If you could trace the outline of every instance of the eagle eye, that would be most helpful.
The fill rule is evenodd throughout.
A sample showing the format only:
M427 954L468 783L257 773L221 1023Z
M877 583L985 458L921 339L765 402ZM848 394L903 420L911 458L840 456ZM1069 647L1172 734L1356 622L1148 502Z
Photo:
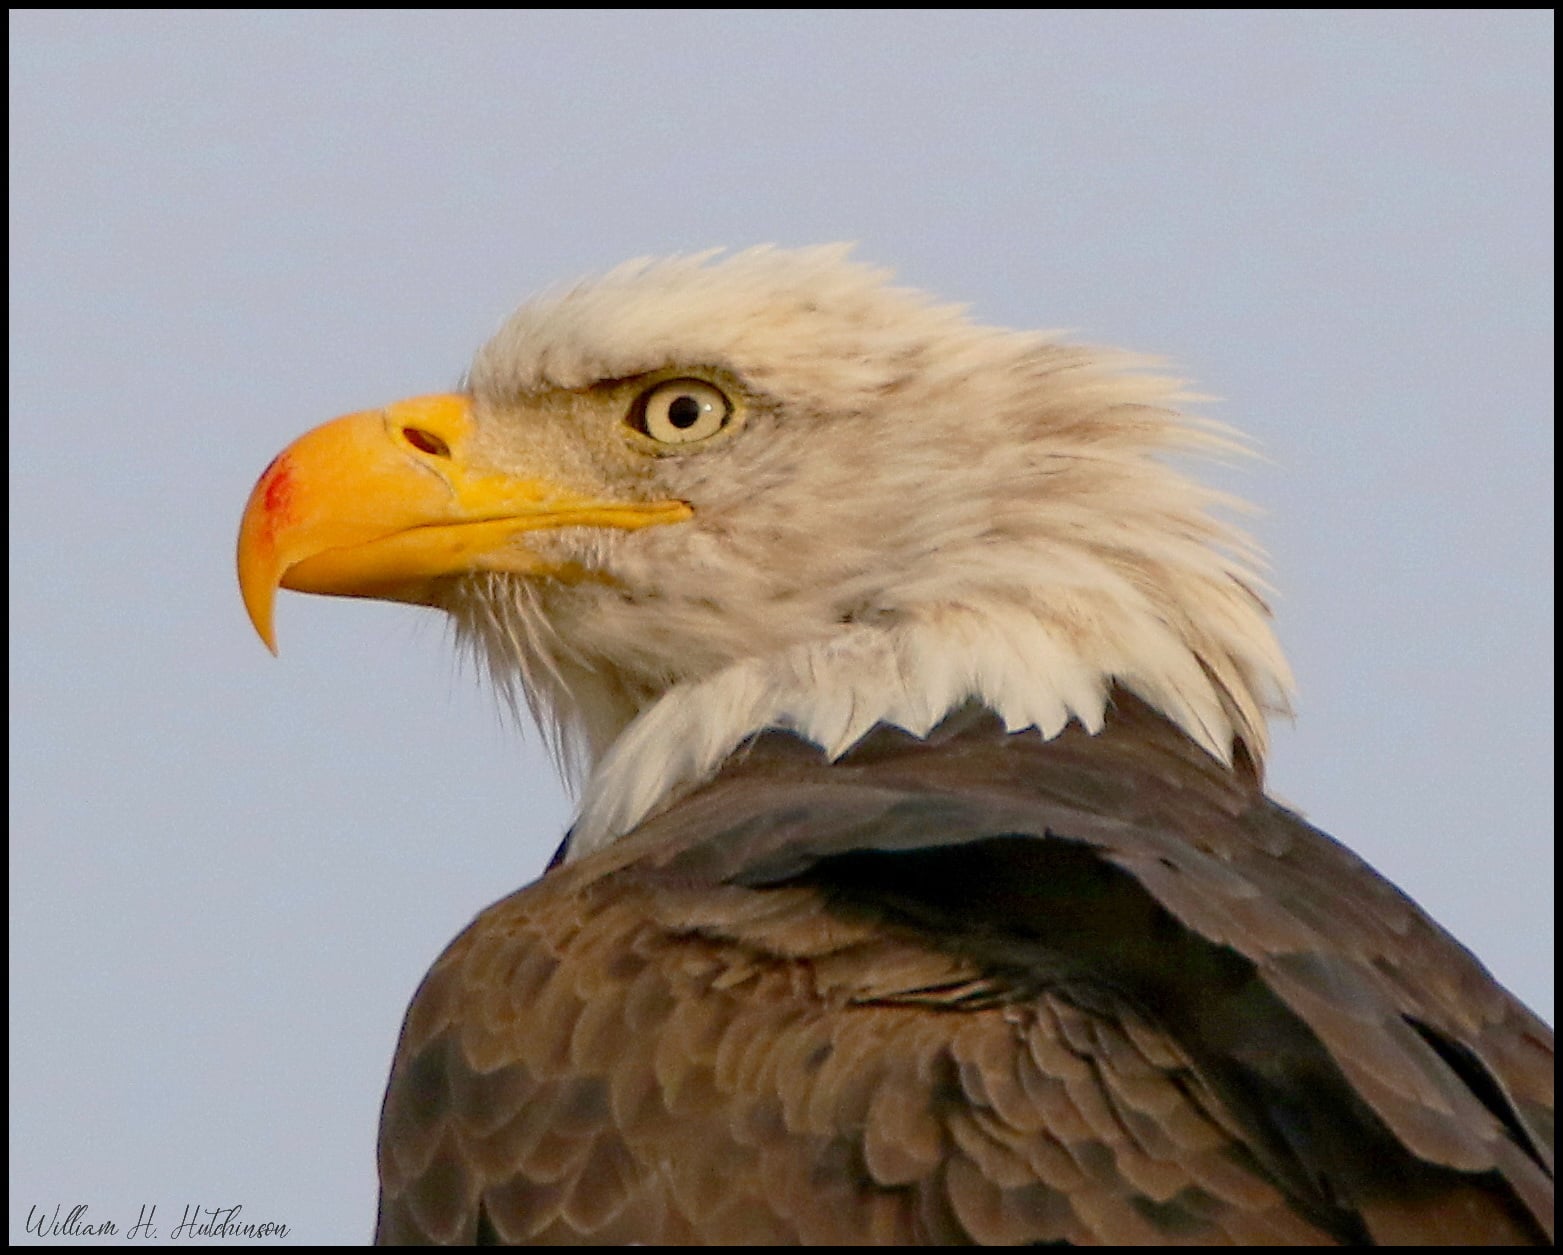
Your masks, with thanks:
M630 415L630 425L663 445L686 445L706 440L727 426L733 414L733 405L724 393L709 383L696 379L680 379L657 383L638 397Z

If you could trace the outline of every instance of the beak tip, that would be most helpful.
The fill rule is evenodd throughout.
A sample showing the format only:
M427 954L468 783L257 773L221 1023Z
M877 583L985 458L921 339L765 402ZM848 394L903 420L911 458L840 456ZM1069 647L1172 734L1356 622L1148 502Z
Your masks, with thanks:
M275 596L280 577L280 565L273 540L267 526L269 521L264 506L259 503L260 490L258 485L247 506L241 524L236 556L236 575L242 602L252 628L273 655L277 654L274 620Z
M254 631L273 656L277 656L278 652L274 622L274 586L269 581L255 582L244 577L247 573L241 568L240 585L247 616Z
M275 657L279 655L274 626L269 620L269 616L265 621L258 617L252 616L251 623L256 633L269 652Z

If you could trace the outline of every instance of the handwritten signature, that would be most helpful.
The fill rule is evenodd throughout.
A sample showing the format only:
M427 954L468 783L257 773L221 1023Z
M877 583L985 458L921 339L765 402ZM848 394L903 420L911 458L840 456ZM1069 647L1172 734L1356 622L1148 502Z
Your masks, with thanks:
M64 1204L55 1204L51 1212L32 1205L29 1209L25 1230L41 1238L75 1238L122 1235L128 1240L158 1240L161 1235L156 1219L157 1205L141 1204L136 1222L125 1229L114 1220L92 1218L87 1204L77 1204L66 1210ZM242 1218L242 1205L207 1207L186 1203L179 1221L166 1236L172 1240L191 1239L210 1241L225 1238L286 1238L291 1230L287 1223L272 1220L254 1221Z

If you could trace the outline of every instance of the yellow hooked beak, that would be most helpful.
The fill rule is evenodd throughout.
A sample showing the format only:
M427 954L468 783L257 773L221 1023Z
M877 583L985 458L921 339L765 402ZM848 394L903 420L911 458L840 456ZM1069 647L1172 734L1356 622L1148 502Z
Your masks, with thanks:
M472 468L466 460L474 424L468 398L454 394L409 399L383 409L342 417L306 433L275 458L252 490L240 526L237 557L239 585L251 623L275 654L274 601L278 586L304 592L425 602L437 577L477 571L564 575L515 540L523 532L572 526L609 527L630 530L689 519L693 511L682 501L614 502L585 497L541 478L523 478Z

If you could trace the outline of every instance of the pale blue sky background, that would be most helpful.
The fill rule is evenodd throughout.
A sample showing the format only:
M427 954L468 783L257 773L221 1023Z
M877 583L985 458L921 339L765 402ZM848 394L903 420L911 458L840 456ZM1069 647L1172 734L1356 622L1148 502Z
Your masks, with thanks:
M859 254L1000 324L1075 328L1082 338L1168 355L1222 402L1212 413L1251 432L1270 460L1225 480L1263 506L1282 634L1301 682L1297 727L1279 729L1272 787L1402 885L1544 1015L1552 1017L1552 20L1550 14L590 13L39 13L11 14L11 1240L22 1240L28 1206L81 1203L126 1226L151 1202L165 1236L184 1204L243 1204L245 1218L285 1220L300 1241L363 1241L371 1231L377 1109L401 1014L428 962L478 909L536 875L570 813L534 736L507 727L428 611L284 595L278 661L249 632L231 576L235 524L251 482L292 436L335 414L450 386L497 321L530 292L636 255L761 242L860 241Z

